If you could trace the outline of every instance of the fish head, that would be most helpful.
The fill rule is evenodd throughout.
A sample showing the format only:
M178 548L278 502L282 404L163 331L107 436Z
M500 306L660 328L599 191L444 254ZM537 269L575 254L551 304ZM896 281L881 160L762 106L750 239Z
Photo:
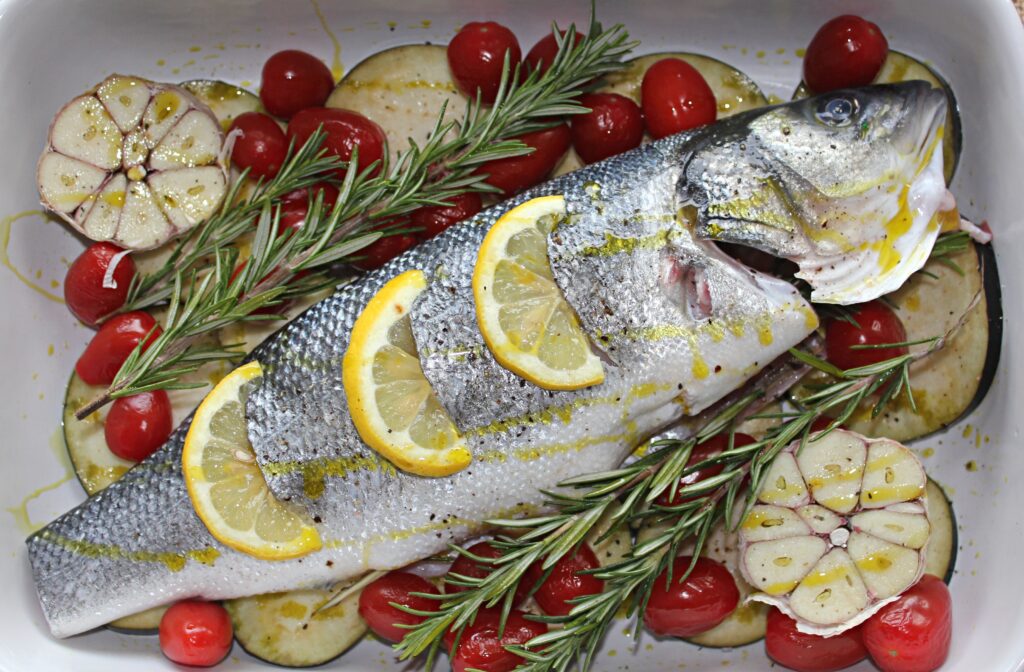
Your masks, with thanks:
M836 91L736 116L708 130L687 165L683 196L699 209L697 230L700 237L748 245L798 263L798 275L813 287L812 300L824 303L858 304L895 290L926 262L940 228L935 216L945 196L942 143L947 103L945 95L925 82L916 81Z

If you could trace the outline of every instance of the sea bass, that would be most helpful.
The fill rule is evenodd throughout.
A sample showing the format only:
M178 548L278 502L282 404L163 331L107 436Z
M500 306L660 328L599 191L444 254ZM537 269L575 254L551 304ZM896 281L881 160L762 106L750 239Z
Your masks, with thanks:
M860 255L883 239L887 254L929 245L936 163L941 185L941 152L933 151L946 100L921 82L847 91L749 112L656 142L551 181L492 208L338 290L276 333L248 356L260 362L265 373L246 401L248 435L270 491L314 520L324 548L299 559L266 562L217 543L192 509L180 466L188 419L161 449L118 481L27 539L29 556L43 612L54 635L63 638L155 606L190 597L221 599L330 584L374 570L402 567L485 531L485 520L541 511L547 491L570 476L613 468L640 442L727 395L818 327L813 308L792 284L746 269L707 238L736 240L793 256L801 265L814 263L814 250ZM471 280L476 253L490 225L507 210L532 197L562 193L570 216L548 236L552 274L606 366L604 383L577 391L546 391L502 368L491 355L476 326ZM409 269L422 269L430 283L410 312L422 371L474 453L470 467L445 478L425 478L398 471L362 443L349 417L340 366L354 322L368 301L388 280ZM817 290L855 292L840 276L807 273ZM866 276L905 271L907 263L888 257ZM874 227L874 240L858 228L858 219Z

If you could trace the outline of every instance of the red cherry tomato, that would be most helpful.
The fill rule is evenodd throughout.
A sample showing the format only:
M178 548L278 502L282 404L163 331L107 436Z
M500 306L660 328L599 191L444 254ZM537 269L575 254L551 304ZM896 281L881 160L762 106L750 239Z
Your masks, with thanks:
M737 607L740 597L734 578L722 564L704 557L699 558L689 576L681 582L692 560L691 556L680 556L673 561L671 585L666 589L667 571L660 574L655 581L644 614L645 626L656 635L682 637L691 637L711 629L726 619Z
M83 381L90 385L105 385L110 384L129 355L152 329L152 334L146 341L144 350L163 332L152 316L142 311L133 311L112 317L103 324L88 344L76 364L76 372Z
M403 233L399 234L385 235L366 247L354 253L357 258L351 265L365 271L374 270L381 267L394 258L405 252L416 244L417 240L413 235ZM388 227L404 228L409 225L407 221L398 222L392 221L383 224L376 228L381 229Z
M161 650L166 657L177 664L201 667L210 667L222 661L230 652L233 641L233 629L230 617L225 609L217 603L197 601L184 601L171 606L163 616L159 628L159 639Z
M844 319L832 318L826 321L826 346L827 360L841 369L849 369L873 364L905 354L909 351L907 347L852 349L854 345L877 345L906 342L907 338L905 330L898 316L887 306L878 300L852 307L851 316L859 326L855 325Z
M398 625L415 625L424 621L425 617L407 613L393 607L391 603L401 604L406 607L422 611L437 611L439 604L438 600L414 595L410 593L439 594L438 588L425 579L416 575L400 571L392 571L369 584L360 594L358 611L370 629L379 637L392 642L400 642L408 631Z
M240 131L240 135L235 140L231 155L231 161L241 169L249 168L249 175L255 178L271 178L276 176L286 157L289 143L284 133L275 121L268 115L257 112L246 112L234 118L229 131Z
M382 160L386 141L386 136L380 126L363 115L349 110L324 108L308 108L300 111L293 116L288 125L287 135L299 148L321 125L326 135L323 146L329 154L335 155L346 161L351 158L354 147L359 146L358 169L363 171L374 162ZM379 163L371 174L376 175L380 173L381 167ZM338 172L343 176L344 170Z
M448 206L428 206L422 207L413 212L411 216L411 224L421 229L417 235L421 241L435 237L451 226L475 215L483 208L480 193L468 192L448 199Z
M571 134L567 125L561 124L552 128L520 135L517 139L535 150L531 154L492 161L482 165L476 172L489 175L485 181L501 190L503 195L507 197L537 184L544 180L556 166L569 148L571 141Z
M804 60L803 77L808 89L817 93L843 88L863 86L871 83L878 74L888 55L888 43L879 27L875 24L855 15L842 15L827 22L817 31L807 48Z
M841 634L827 638L817 635L801 633L797 630L795 621L773 607L768 613L765 646L767 655L773 660L783 666L799 672L833 672L854 665L867 657L867 652L862 639L861 626L846 631Z
M489 104L494 102L499 88L505 59L507 52L511 70L510 77L521 60L521 50L515 35L506 27L495 22L471 22L462 27L447 47L447 56L450 69L461 91L468 96L476 96L479 89L482 102Z
M171 404L167 394L163 389L117 399L113 402L105 422L104 431L107 445L111 452L125 460L140 462L153 453L167 441L173 429Z
M109 242L96 242L89 246L70 266L64 282L64 294L66 303L70 311L85 324L92 326L96 324L104 317L124 305L132 280L136 273L136 268L130 254L125 254L119 257L110 279L110 287L104 287L107 272L115 256L123 252L123 249Z
M826 416L820 416L812 422L809 430L811 433L823 431L829 427L834 419ZM847 429L846 424L841 424L837 427L840 429Z
M639 106L630 99L618 94L602 93L595 93L582 96L579 101L582 106L592 109L589 113L571 116L572 143L577 153L584 162L593 163L617 154L623 153L640 145L644 131L643 116Z
M642 107L647 130L656 139L713 122L717 114L717 106L713 91L698 70L680 59L666 58L652 65L644 75L641 88Z
M883 672L930 672L942 666L948 655L952 632L952 604L950 592L942 580L927 574L896 601L885 606L863 624L863 639L871 658Z
M484 578L494 571L494 566L480 563L460 554L453 563L448 573L467 577L478 578ZM467 550L477 556L485 558L498 558L502 554L500 550L487 541L483 541L470 546ZM521 581L515 590L514 606L520 605L528 596L530 586L527 581ZM445 593L464 592L468 587L445 581Z
M249 168L249 176L269 178L277 174L288 155L288 139L277 122L260 112L248 112L235 118L231 123L230 131L240 131L241 135L237 137L231 149L231 162L241 168Z
M727 433L714 436L707 440L694 446L686 466L694 465L728 449L729 445L729 437ZM723 471L725 465L713 465L679 478L679 489L717 475ZM663 506L676 506L692 500L697 496L683 497L677 490L673 498L669 498L669 490L662 492L656 500L657 504ZM733 447L739 447L755 443L754 437L743 433L735 433L733 441Z
M548 629L545 624L526 619L523 611L511 610L507 618L503 634L499 639L500 611L494 608L481 608L477 613L473 622L464 629L455 650L451 655L451 667L454 672L464 672L470 669L480 670L484 672L511 672L523 661L521 657L510 652L503 646L514 644L524 644L533 638L545 633ZM444 638L444 644L450 650L455 641L455 632L449 631Z
M339 196L339 191L337 187L328 182L319 182L311 187L300 189L287 193L281 198L282 204L286 205L300 202L303 206L308 207L312 199L310 195L310 190L312 190L314 199L317 195L322 195L323 205L324 212L330 212L336 203Z
M527 71L539 70L542 75L547 72L554 60L558 52L558 46L553 32L542 37L530 50L525 60ZM582 39L582 35L577 32L574 38L574 43L578 45ZM563 37L566 33L565 30L559 31Z
M534 598L543 611L549 615L567 615L575 605L568 602L572 599L602 592L604 588L604 581L584 572L600 566L594 551L586 544L582 544L573 554L564 556L556 562L549 575L537 588L534 594ZM534 586L543 574L539 563L530 568L523 582L529 590Z
M295 113L306 108L323 106L334 87L334 80L331 72L321 60L310 54L299 50L286 50L275 53L267 60L262 71L260 97L266 110L272 114L289 120Z

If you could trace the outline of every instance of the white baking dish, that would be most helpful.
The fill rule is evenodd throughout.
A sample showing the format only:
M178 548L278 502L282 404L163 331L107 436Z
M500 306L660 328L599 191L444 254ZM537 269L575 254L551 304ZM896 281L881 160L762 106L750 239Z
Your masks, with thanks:
M935 449L925 464L951 490L961 526L957 573L953 581L955 634L947 670L1011 671L1024 667L1024 573L1019 560L1024 550L1024 452L1020 448L1020 399L1024 393L1024 368L1013 325L1024 315L1021 288L1024 229L1020 203L1024 149L1024 34L1011 4L1005 0L864 0L849 2L666 0L660 2L600 3L603 22L623 22L642 43L638 53L684 49L715 55L749 73L766 91L786 98L799 79L800 59L795 55L824 20L842 12L861 12L882 26L894 47L929 60L952 84L961 105L965 146L953 190L967 216L989 220L996 236L1008 330L999 372L985 402L967 420L915 447ZM457 24L490 17L513 27L526 49L548 29L549 21L586 20L587 2L448 2L351 1L321 4L322 20L311 2L173 1L102 0L70 3L53 0L0 0L0 175L0 215L37 208L33 171L51 117L61 103L114 71L171 81L206 75L240 83L256 82L264 59L278 49L298 46L331 61L339 38L340 60L347 67L380 48L411 42L447 42ZM44 293L60 294L59 281L83 243L54 221L29 216L12 224L8 256L24 278L0 267L0 301L4 319L0 334L0 432L0 551L0 579L7 595L0 616L0 668L7 670L126 670L172 668L159 654L156 639L101 632L58 642L50 637L35 599L23 544L28 524L39 525L74 506L84 495L69 471L59 441L60 402L68 373L90 333ZM681 642L634 641L623 635L624 623L615 627L596 669L671 670L763 669L768 666L760 643L734 651L701 650ZM333 668L379 670L390 666L390 653L383 645L367 641L334 663ZM263 666L236 648L225 669L255 669ZM970 459L979 465L975 472L964 468Z

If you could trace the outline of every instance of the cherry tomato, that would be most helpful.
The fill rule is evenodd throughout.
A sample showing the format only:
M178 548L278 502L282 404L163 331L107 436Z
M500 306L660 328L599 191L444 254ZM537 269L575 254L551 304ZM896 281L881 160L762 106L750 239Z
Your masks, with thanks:
M507 197L537 184L544 180L556 166L569 148L571 141L571 134L567 125L560 124L554 127L521 135L516 138L535 150L531 154L492 161L484 164L477 169L477 173L489 175L485 181L501 190L503 195Z
M546 624L526 619L523 611L511 610L507 618L503 635L499 638L500 619L501 611L495 608L482 608L477 611L474 621L464 629L455 650L451 655L451 667L454 672L464 672L469 669L480 670L484 672L511 672L523 661L521 657L510 652L503 646L513 644L523 644L548 631ZM455 641L455 632L449 631L444 638L444 643L450 651Z
M871 658L883 672L930 672L941 667L948 655L952 632L952 601L948 588L941 579L927 574L896 601L886 605L863 624L863 639Z
M111 452L123 459L138 462L149 456L165 443L173 430L171 404L167 393L163 389L117 399L113 402L105 423L104 430L107 445Z
M909 353L908 347L852 349L855 345L878 345L904 342L908 339L905 330L898 316L887 306L878 300L852 307L851 316L859 326L840 318L831 318L826 321L826 357L829 362L842 369L849 369L873 364Z
M826 416L820 416L812 422L809 430L811 433L823 431L829 427L834 419ZM847 429L846 424L841 424L837 427L840 429Z
M644 621L647 628L659 636L691 637L711 629L726 619L737 607L740 597L736 582L728 570L719 562L703 557L698 558L693 570L684 581L680 581L692 562L692 556L680 556L673 561L671 585L666 589L667 570L662 572L655 581L644 614Z
M572 143L577 153L584 162L593 163L617 154L623 153L640 145L644 131L643 117L639 106L630 99L618 94L604 93L595 93L582 96L579 101L582 106L592 109L589 113L571 116Z
M427 240L438 235L454 224L469 218L479 213L482 208L481 194L474 192L467 192L447 200L448 206L428 206L422 207L413 212L411 216L411 224L421 229L417 235L420 240Z
M152 316L142 311L132 311L122 314L113 316L102 325L86 347L76 364L76 371L80 378L89 385L106 385L111 383L129 355L152 329L152 335L145 341L144 351L163 332Z
M177 664L201 667L210 667L222 661L230 652L233 641L233 629L230 617L225 609L216 603L189 600L177 603L170 607L162 617L159 627L159 639L161 650L166 657Z
M325 108L306 108L294 115L288 125L287 135L299 148L321 125L326 136L322 144L327 152L347 161L351 158L354 147L358 146L358 170L363 171L374 162L382 160L386 141L386 136L380 126L363 115L349 110ZM378 163L370 175L378 175L382 166ZM343 177L345 170L340 170L339 175Z
M801 633L797 630L795 621L773 607L768 613L765 640L766 653L773 660L783 666L799 672L833 672L854 665L867 657L860 626L828 638L817 635Z
M807 87L813 92L820 93L837 89L863 86L871 83L878 74L888 55L888 42L877 25L856 15L842 15L827 22L817 31L807 48L804 60L803 75Z
M564 556L556 562L549 575L537 588L534 594L534 598L543 611L549 615L567 615L575 605L568 602L572 599L602 592L604 588L604 581L584 572L600 566L597 558L592 549L586 544L582 544L574 553ZM543 574L539 564L535 564L527 573L524 583L528 589L532 588Z
M415 625L421 623L426 617L410 614L395 608L390 603L400 604L406 607L422 611L434 611L438 609L439 602L433 599L414 595L410 593L440 594L437 588L424 578L410 573L399 571L391 571L368 585L360 594L358 611L370 629L379 637L392 642L400 642L408 631L398 625Z
M339 192L338 188L329 182L324 181L316 184L309 188L298 189L284 195L281 199L283 205L295 203L300 203L307 208L312 200L309 190L313 190L313 196L322 195L323 205L324 212L330 212L336 203L339 196Z
M109 242L96 242L89 246L70 266L64 281L64 297L69 310L83 323L92 326L98 323L100 319L124 305L132 280L136 273L136 267L130 255L126 254L119 257L110 279L109 286L104 287L107 272L115 256L123 252L123 249Z
M680 59L666 58L652 65L644 75L641 88L642 107L647 130L656 139L713 122L717 114L717 106L713 91L698 70Z
M276 53L267 60L262 71L260 97L265 109L272 114L285 119L290 119L295 113L306 108L323 106L334 87L334 80L331 72L322 61L309 53L298 50L285 50Z
M374 270L381 267L394 258L405 252L416 244L418 240L412 235L403 233L399 234L385 235L366 247L354 253L358 259L352 262L353 266L365 271ZM389 222L377 228L397 226L404 228L408 223Z
M499 89L505 58L507 52L511 70L510 77L521 60L521 50L515 35L506 27L495 22L471 22L462 27L447 47L447 56L450 69L461 91L468 96L476 96L479 89L482 102L489 104L494 102Z
M712 437L705 441L696 445L691 452L687 466L703 461L728 449L729 445L729 436L726 432ZM690 485L719 474L724 470L724 465L713 465L679 478L679 488ZM656 500L657 504L663 506L676 506L695 499L697 495L685 497L679 494L678 489L673 498L669 498L669 490L662 492ZM732 446L739 447L755 443L754 437L743 433L735 433Z
M484 578L494 571L494 566L480 563L460 554L453 563L449 572L467 577L478 578ZM502 554L500 550L487 541L483 541L470 546L467 550L475 555L485 558L498 558ZM530 586L527 581L520 581L515 592L514 605L520 605L528 596ZM468 587L445 581L445 593L464 592Z
M558 46L553 32L542 37L530 50L525 60L526 66L528 71L539 70L542 75L547 72L554 60L558 52ZM582 39L582 35L577 32L574 38L574 43L578 45ZM563 36L567 33L564 29L559 32Z
M286 157L289 143L284 133L275 121L268 115L257 112L246 112L235 118L230 127L231 132L237 130L241 133L235 140L231 155L231 161L241 169L249 168L249 175L255 178L271 178L277 175Z

